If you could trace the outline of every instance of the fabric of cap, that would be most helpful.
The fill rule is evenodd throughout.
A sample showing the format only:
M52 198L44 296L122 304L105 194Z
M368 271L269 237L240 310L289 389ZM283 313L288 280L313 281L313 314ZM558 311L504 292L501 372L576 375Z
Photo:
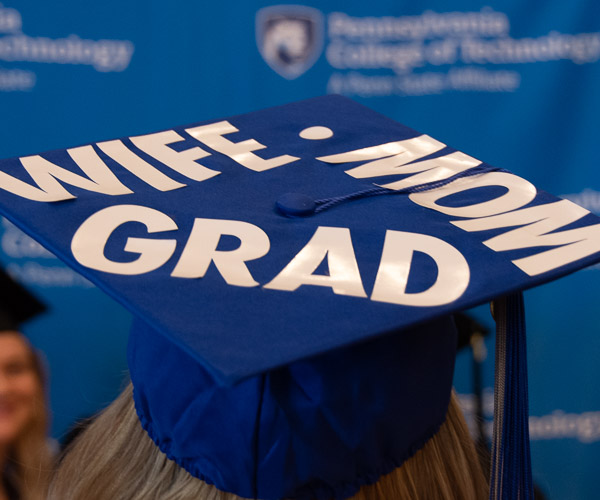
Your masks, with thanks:
M399 466L435 434L444 420L450 398L456 345L456 332L452 318L446 317L418 327L387 335L369 342L337 350L247 379L232 387L217 385L213 376L191 357L142 322L137 322L131 332L128 355L136 407L142 425L163 452L193 475L225 491L232 492L244 498L277 499L342 499L350 497L364 484L370 484Z

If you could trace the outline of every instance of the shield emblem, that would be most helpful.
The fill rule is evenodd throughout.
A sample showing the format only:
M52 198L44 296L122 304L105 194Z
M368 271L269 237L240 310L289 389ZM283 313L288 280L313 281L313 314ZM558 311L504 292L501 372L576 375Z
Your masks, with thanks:
M291 5L279 5L260 9L256 15L256 37L258 48L265 62L276 72L283 77L291 80L297 78L308 70L316 61L321 53L323 45L323 14L318 10L310 7Z

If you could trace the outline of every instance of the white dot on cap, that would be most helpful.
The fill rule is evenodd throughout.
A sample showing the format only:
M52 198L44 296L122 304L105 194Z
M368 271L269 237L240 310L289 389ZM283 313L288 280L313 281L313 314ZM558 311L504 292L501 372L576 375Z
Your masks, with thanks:
M325 139L329 138L333 136L333 131L327 127L319 126L312 126L314 127L309 127L303 130L299 134L299 136L304 139L313 140L318 140Z

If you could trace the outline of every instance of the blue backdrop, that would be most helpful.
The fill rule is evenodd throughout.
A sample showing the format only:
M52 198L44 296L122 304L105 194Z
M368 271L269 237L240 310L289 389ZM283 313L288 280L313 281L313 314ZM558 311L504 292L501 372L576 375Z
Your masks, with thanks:
M5 0L0 10L0 157L5 158L123 136L142 134L187 123L226 116L327 93L341 93L479 159L522 175L544 190L570 198L595 213L600 213L599 155L596 140L600 127L600 7L593 1L535 3L514 1L480 3L466 0L414 2L384 0L307 3L299 6L260 2L116 2L51 2ZM600 483L596 470L600 455L600 392L595 385L599 377L600 327L594 313L600 293L599 269L590 269L526 294L529 336L530 409L534 478L549 499L596 499ZM0 227L1 259L9 271L49 302L53 311L25 328L32 341L46 353L50 365L54 436L60 437L76 418L92 413L115 397L125 377L125 347L129 318L123 310L5 222ZM460 356L455 383L468 412L471 406L468 352ZM491 416L493 369L493 340L485 366L486 408ZM482 308L475 313L489 325L489 314Z

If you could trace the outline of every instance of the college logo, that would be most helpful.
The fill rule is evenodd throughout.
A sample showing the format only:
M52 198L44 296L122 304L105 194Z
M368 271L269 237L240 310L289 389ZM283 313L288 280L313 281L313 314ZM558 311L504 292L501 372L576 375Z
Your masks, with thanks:
M319 10L305 6L285 5L280 5L263 8L258 11L256 17L256 36L258 48L263 58L272 69L282 76L290 80L298 77L308 70L316 61L321 53L323 45L323 16Z

